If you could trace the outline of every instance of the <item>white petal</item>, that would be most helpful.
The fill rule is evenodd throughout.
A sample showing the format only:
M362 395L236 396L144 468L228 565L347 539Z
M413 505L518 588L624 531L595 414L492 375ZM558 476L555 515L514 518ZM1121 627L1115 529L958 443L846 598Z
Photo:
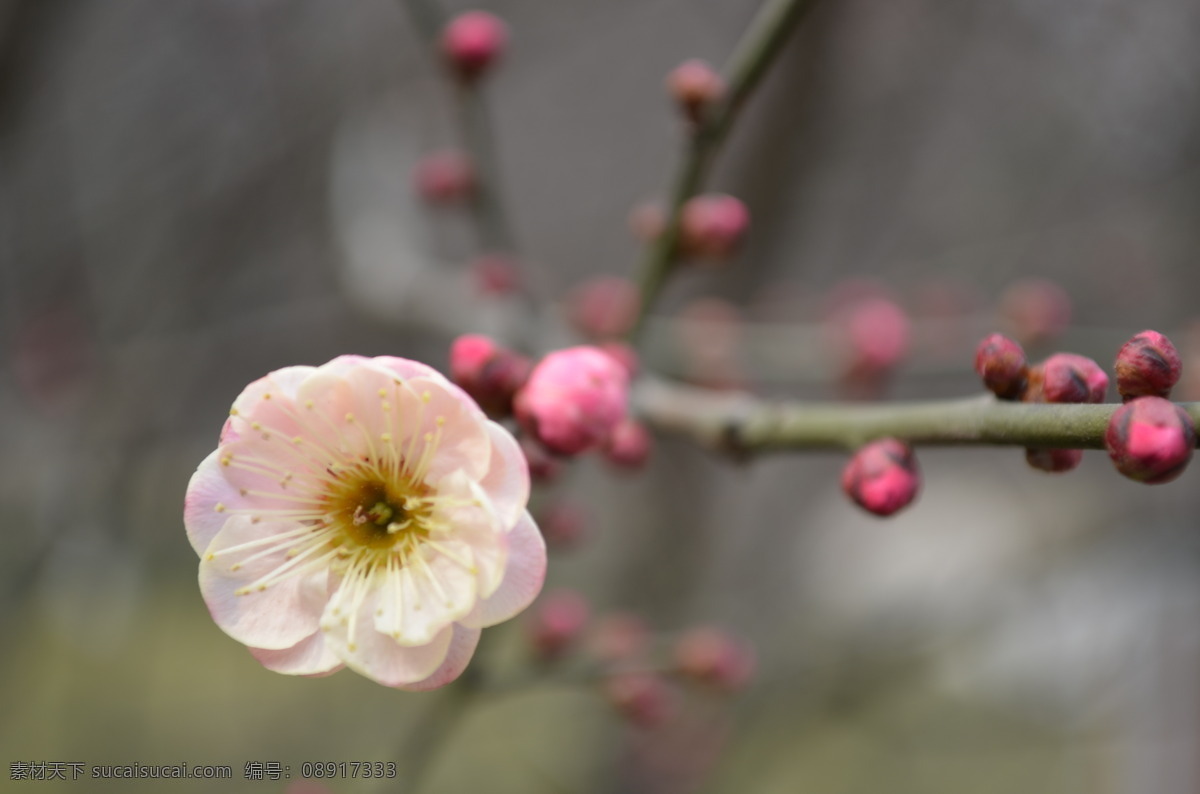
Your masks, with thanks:
M345 666L327 645L323 631L318 631L290 648L282 649L271 649L249 648L251 654L268 669L283 674L317 677L332 674Z
M360 605L351 643L349 623L335 619L324 633L328 646L353 670L387 686L399 686L423 679L430 675L445 661L453 633L449 626L445 626L425 643L418 645L400 645L393 637L375 630L373 623L375 602L368 598Z
M426 691L446 685L460 676L473 656L482 631L455 624L453 628L453 638L443 663L432 675L422 680L409 684L402 685L400 688L411 691Z
M492 442L492 453L487 473L479 482L488 495L498 514L499 520L505 530L514 527L520 518L528 503L530 492L530 480L527 461L518 443L508 431L496 423L488 421L487 430Z
M395 643L406 646L418 646L431 642L436 635L473 609L477 596L476 574L459 562L435 550L421 550L410 555L404 566L392 569L387 576L379 576L377 588L367 600L374 606L369 626L390 637Z
M328 574L324 568L310 573L285 576L261 590L254 589L254 583L289 563L288 551L298 540L295 536L227 553L222 550L270 538L297 528L295 524L275 521L254 522L247 516L233 516L215 537L202 558L199 570L199 581L202 595L215 622L230 636L251 647L267 649L288 649L316 631L328 594ZM322 552L316 551L300 563L315 559ZM298 570L303 566L298 562L288 570ZM238 595L243 588L252 588L249 593Z
M529 606L541 590L544 583L546 570L546 550L543 538L531 516L526 512L508 536L509 547L504 579L495 593L485 599L480 599L472 613L459 621L465 626L482 628L508 620Z

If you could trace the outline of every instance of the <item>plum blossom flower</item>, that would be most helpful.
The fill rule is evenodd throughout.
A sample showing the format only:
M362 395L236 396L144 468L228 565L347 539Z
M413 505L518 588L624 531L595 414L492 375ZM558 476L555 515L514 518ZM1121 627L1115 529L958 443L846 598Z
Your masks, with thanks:
M427 365L399 358L342 356L320 367L298 366L280 369L249 385L234 403L217 449L200 464L187 489L185 523L189 540L201 558L199 576L202 595L216 623L270 669L291 675L326 675L346 666L384 685L421 691L447 684L461 674L473 654L482 628L513 618L533 601L545 581L545 543L527 510L530 477L518 443L457 387Z

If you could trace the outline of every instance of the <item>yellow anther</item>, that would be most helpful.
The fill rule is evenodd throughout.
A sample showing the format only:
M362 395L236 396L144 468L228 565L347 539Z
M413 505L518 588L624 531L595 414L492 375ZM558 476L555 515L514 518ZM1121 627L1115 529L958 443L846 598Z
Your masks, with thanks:
M262 399L267 400L271 399L272 395L270 392L265 392L263 395Z
M226 510L226 506L222 503L217 503L213 509L217 512L223 512Z
M220 460L222 466L228 467L231 463L231 459L232 460L231 456L223 456Z
M345 416L345 421L349 422L353 422L355 421L355 417L353 413L347 413Z
M445 425L447 419L443 416L438 416L435 421L437 426L441 427Z
M430 391L422 392L421 397L422 401L428 403L432 401L432 395Z
M380 398L386 397L387 393L386 389L381 388L378 390L378 394Z
M238 416L239 414L238 409L237 411L236 407L231 407L231 408L229 412L230 416Z
M262 430L262 425L256 421L251 423L251 428L256 431Z
M305 405L306 409L311 410L314 408L314 402L311 400L306 400Z

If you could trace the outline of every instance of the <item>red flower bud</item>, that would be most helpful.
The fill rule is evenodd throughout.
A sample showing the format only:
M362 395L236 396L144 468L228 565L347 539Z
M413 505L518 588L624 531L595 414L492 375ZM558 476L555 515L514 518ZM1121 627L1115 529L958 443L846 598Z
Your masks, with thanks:
M920 488L920 475L913 452L909 446L898 440L889 438L876 441L864 446L855 453L843 471L841 480L843 491L856 503L869 512L882 516L889 516L910 504L916 496Z
M1105 437L1105 445L1118 471L1129 478L1149 484L1166 483L1178 477L1191 459L1197 441L1192 419L1182 408L1161 397L1146 396L1132 399L1116 410L1111 418Z
M640 304L640 292L633 282L625 278L614 276L603 276L589 280L573 290L566 300L568 319L585 336L594 339L611 339L623 336L633 326Z
M469 158L459 151L446 150L431 153L421 158L414 171L414 183L418 194L429 203L443 205L465 201L473 194L475 187L475 170Z
M1077 467L1082 461L1082 450L1072 449L1026 449L1026 462L1033 468L1052 473L1059 473L1069 471Z
M1040 279L1025 279L1015 283L1005 290L1000 300L1000 313L1012 323L1016 337L1027 343L1041 341L1060 335L1070 323L1072 309L1070 297L1063 288L1051 281Z
M441 39L441 49L449 67L463 80L471 81L483 74L503 53L508 39L506 26L498 17L483 11L469 11L459 15L450 21L443 31Z
M665 680L659 675L643 672L626 672L613 675L606 680L604 686L605 695L621 714L638 726L648 728L660 725L670 717L675 709L676 701Z
M755 665L754 652L744 643L722 630L710 627L703 627L688 631L680 638L675 647L675 657L680 673L697 681L727 691L733 691L743 688L753 676Z
M598 619L593 626L588 644L590 652L601 661L609 663L629 662L641 654L648 646L651 636L650 630L645 621L636 614L625 612L612 612Z
M612 465L626 469L639 469L644 465L652 450L653 439L648 429L641 422L628 418L614 428L603 448L604 456Z
M1018 399L1026 386L1027 365L1024 351L1018 343L998 333L994 333L984 338L976 350L975 369L988 389L1002 399Z
M728 259L734 252L746 234L750 220L749 212L743 202L736 197L720 194L706 194L694 197L683 205L681 219L681 242L683 251L692 256L717 261Z
M674 100L690 121L698 122L713 103L721 97L725 90L724 81L704 60L692 59L684 62L670 72L667 78L667 88Z
M522 281L520 268L513 258L500 254L485 254L475 259L470 266L471 276L480 291L486 295L509 295L520 287Z
M452 345L450 353L450 368L452 380L472 397L491 416L502 417L511 414L515 392L527 381L532 365L528 359L499 345L487 336L476 334L467 334L457 338Z
M1150 396L1168 397L1173 386L1179 381L1182 370L1181 358L1176 348L1166 336L1153 330L1146 330L1136 335L1123 345L1117 356L1115 366L1118 391L1126 401L1139 396Z
M1103 403L1108 384L1108 376L1095 361L1086 357L1068 353L1059 353L1048 357L1042 365L1042 401L1050 403Z
M562 655L582 633L590 614L588 603L579 593L571 590L558 590L550 593L543 597L534 610L527 624L530 641L536 653L543 659L552 659Z

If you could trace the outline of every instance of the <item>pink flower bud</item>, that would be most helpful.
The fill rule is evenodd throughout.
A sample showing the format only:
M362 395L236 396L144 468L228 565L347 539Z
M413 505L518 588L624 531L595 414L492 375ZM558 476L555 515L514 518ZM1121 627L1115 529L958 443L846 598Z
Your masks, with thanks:
M709 108L724 94L725 86L723 79L705 61L698 59L691 59L682 63L669 73L666 83L669 92L679 107L690 121L699 122Z
M577 592L570 590L558 590L545 595L535 607L527 625L528 635L535 651L542 659L552 659L561 656L580 636L589 618L590 609L586 600Z
M634 206L628 217L629 228L635 238L644 243L649 243L661 236L666 224L665 210L659 202L651 200L641 202Z
M602 276L588 281L573 290L567 299L568 319L579 331L590 338L603 340L621 337L631 329L640 306L640 294L636 285L628 279L614 276Z
M1027 366L1024 351L1018 343L998 333L994 333L984 338L977 348L975 359L975 369L988 389L1002 399L1015 399L1020 396L1026 384Z
M1083 356L1067 353L1059 353L1048 357L1042 365L1042 401L1050 403L1103 403L1108 385L1108 376L1095 361Z
M688 200L682 208L681 223L681 248L686 254L704 259L720 261L729 258L740 244L749 227L750 215L744 203L736 197L722 194L704 194Z
M578 454L602 443L626 416L628 400L628 376L624 368L611 357L595 347L575 347L550 353L537 364L524 387L518 392L514 404L516 415L523 428L551 451L565 455Z
M889 516L910 504L916 496L920 488L920 476L914 455L910 447L899 440L888 438L869 443L856 452L842 472L842 490L856 503L869 512L882 516Z
M1005 290L1000 300L1000 312L1012 325L1017 338L1027 343L1043 341L1059 336L1070 323L1072 309L1070 296L1058 285L1045 279L1026 279L1014 283Z
M871 297L851 304L844 309L840 318L845 335L850 347L850 358L848 371L858 373L876 373L889 371L895 368L908 353L911 335L911 326L907 314L893 301L885 297Z
M1118 354L1115 365L1118 391L1126 402L1135 397L1148 395L1166 398L1180 378L1182 370L1181 358L1176 348L1166 336L1153 330L1146 330L1136 335L1123 345Z
M420 159L414 171L414 181L417 192L424 200L432 204L443 205L464 202L473 195L475 187L475 170L469 158L461 152L450 150L429 153Z
M1191 459L1196 442L1194 424L1188 413L1170 401L1156 396L1144 396L1130 400L1115 411L1110 421L1105 438L1106 448L1118 471L1129 478L1149 484L1166 483L1178 477Z
M441 39L441 49L449 67L463 80L471 81L479 77L502 55L508 40L507 29L503 22L493 14L482 11L470 11L458 15L450 21L443 31Z
M548 547L559 550L577 547L586 534L587 520L583 509L576 503L561 500L553 502L539 510L537 514L537 521Z
M735 691L745 687L754 674L755 662L753 651L745 644L724 631L711 627L703 627L688 631L679 639L675 647L675 659L680 673L697 681L727 691Z
M528 378L531 366L528 359L499 345L487 336L476 334L467 334L457 338L451 346L450 357L450 367L452 380L471 396L489 415L502 417L511 414L514 395Z
M647 649L650 639L650 630L645 621L638 615L627 612L614 612L603 616L594 623L588 645L590 652L601 661L609 663L619 663L628 662L637 658Z
M644 465L650 454L653 444L653 439L648 429L640 422L627 418L616 427L605 443L603 450L606 459L616 467L628 469L639 469Z
M1026 461L1032 468L1051 473L1062 473L1076 468L1082 461L1082 450L1072 449L1026 449Z
M659 675L643 672L622 672L605 679L604 690L607 699L616 707L619 712L637 726L647 728L655 727L665 722L674 712L676 705L675 699L665 680Z
M470 266L471 276L479 291L486 295L505 295L513 293L522 285L521 271L516 261L511 257L500 254L485 254L475 259Z

